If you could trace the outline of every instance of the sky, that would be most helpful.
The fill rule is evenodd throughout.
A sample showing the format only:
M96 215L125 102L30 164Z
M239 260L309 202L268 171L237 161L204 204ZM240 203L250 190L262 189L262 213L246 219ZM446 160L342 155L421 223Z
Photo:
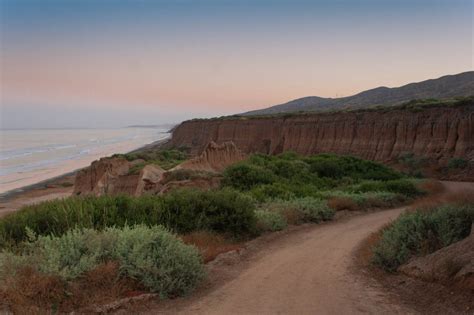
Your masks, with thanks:
M119 127L134 124L151 124L172 123L195 117L212 117L243 112L282 103L304 96L341 97L379 86L393 87L473 69L473 0L371 0L347 1L191 0L159 1L141 0L0 0L0 72L1 128Z

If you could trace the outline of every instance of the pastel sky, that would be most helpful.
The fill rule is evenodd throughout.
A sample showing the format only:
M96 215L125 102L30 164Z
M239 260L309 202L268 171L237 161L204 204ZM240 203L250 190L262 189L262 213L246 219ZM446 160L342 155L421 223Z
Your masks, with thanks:
M473 69L473 0L402 0L398 1L380 0L339 1L191 0L160 1L144 0L0 0L1 108L1 128L50 127L112 127L133 124L153 124L175 122L194 117L209 117L237 113L281 103L304 96L341 97L382 85L391 87Z

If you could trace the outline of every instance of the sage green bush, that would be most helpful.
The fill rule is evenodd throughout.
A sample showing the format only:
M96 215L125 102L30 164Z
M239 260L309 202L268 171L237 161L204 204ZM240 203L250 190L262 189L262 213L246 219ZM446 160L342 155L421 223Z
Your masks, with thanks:
M136 225L131 227L127 226L120 228L107 228L102 231L91 229L73 229L58 237L50 236L35 236L30 232L30 239L23 244L20 254L4 251L0 255L0 274L12 271L12 264L17 268L27 265L36 269L42 273L59 277L67 281L76 279L86 272L92 270L102 263L109 261L118 261L121 275L136 279L148 289L164 297L186 294L202 280L205 274L200 255L195 247L186 245L163 227L155 226Z
M300 198L289 200L276 200L266 203L262 205L262 209L264 209L280 213L290 210L299 212L301 218L303 222L313 222L317 223L323 221L331 220L335 213L327 204L327 200L318 199L310 197L306 197L304 198Z
M383 231L381 239L373 250L373 262L388 271L395 271L400 265L405 263L413 256L428 254L438 249L449 245L466 237L470 234L471 226L474 220L474 204L461 206L459 205L445 205L437 208L430 212L417 211L403 214L390 226Z
M272 211L261 209L257 209L255 213L257 221L257 228L261 231L265 232L266 231L276 231L281 230L287 227L287 223L284 217L279 213Z

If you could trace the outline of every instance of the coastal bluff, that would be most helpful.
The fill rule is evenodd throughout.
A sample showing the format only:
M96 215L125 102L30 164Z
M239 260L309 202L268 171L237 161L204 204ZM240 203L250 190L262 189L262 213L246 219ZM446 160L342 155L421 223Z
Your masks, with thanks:
M474 101L458 106L436 106L418 109L410 108L392 108L324 113L314 113L251 117L234 116L221 118L188 120L182 123L173 130L172 137L166 145L172 147L189 147L194 154L200 154L211 140L218 144L231 141L244 153L253 153L278 154L285 151L292 151L305 155L323 153L331 153L352 155L362 158L386 163L396 161L404 154L411 154L420 158L426 158L438 165L446 165L452 158L461 158L468 161L467 178L474 177L472 165L474 161Z

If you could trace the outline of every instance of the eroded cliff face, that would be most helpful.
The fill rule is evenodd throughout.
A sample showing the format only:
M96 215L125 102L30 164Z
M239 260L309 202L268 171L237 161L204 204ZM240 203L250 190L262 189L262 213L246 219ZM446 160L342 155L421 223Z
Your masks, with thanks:
M352 155L367 159L385 162L396 161L402 153L412 153L416 156L429 158L443 164L455 156L474 162L474 103L464 106L431 108L415 111L396 109L373 111L328 113L282 117L256 118L234 118L186 121L176 128L168 145L175 147L190 147L195 154L201 153L209 142L213 141L219 144L229 141L234 142L239 149L246 153L260 152L270 154L276 154L289 150L302 154L332 153Z
M147 165L137 174L129 174L130 168L135 164L120 158L104 158L93 162L90 166L79 171L76 175L73 194L78 195L96 195L94 196L109 195L126 194L138 196L147 193L157 193L163 187L160 183L165 171L156 165Z
M182 163L171 170L186 169L200 171L215 172L219 173L229 166L246 158L245 154L241 152L233 142L225 142L219 145L212 141L208 143L205 149L200 155Z

